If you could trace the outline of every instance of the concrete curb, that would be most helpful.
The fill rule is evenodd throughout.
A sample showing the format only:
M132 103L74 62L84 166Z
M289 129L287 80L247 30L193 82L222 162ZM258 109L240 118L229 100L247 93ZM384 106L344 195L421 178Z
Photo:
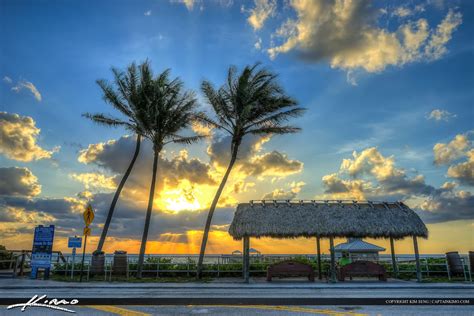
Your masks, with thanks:
M393 290L412 289L439 290L449 290L453 289L457 290L461 289L470 290L474 290L474 285L452 285L448 286L432 285L425 285L385 286L384 287L367 285L366 286L354 285L349 286L343 285L321 286L308 286L286 285L281 286L277 285L270 286L252 285L245 285L231 286L223 285L209 286L191 285L187 286L175 285L159 285L133 286L125 285L111 284L109 285L78 285L56 286L47 285L45 286L36 285L24 286L15 285L7 286L0 286L0 291L11 290L26 290L37 289L41 290L54 289L134 289L174 289L178 290L191 289L232 289L239 290L251 289L270 290L270 289L305 290L311 289L318 290L336 290L340 289L347 290Z

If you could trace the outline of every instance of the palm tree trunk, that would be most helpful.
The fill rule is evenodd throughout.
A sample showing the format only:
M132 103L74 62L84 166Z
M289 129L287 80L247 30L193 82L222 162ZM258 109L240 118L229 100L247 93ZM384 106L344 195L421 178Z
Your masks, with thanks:
M148 233L149 228L150 224L154 198L155 188L156 176L158 164L159 151L155 149L154 153L153 168L152 178L149 196L149 200L147 210L145 224L141 244L138 263L137 272L137 278L141 278L142 276L143 265Z
M202 274L202 268L204 256L211 224L212 218L216 207L231 171L237 158L238 149L239 145L235 144L232 149L232 156L230 162L228 166L225 174L221 182L211 205L208 215L204 231L203 236L197 268L197 278L201 280Z
M135 151L132 159L124 175L121 180L111 203L103 229L101 235L97 248L97 251L101 251L103 247L107 234L110 224L115 208L117 202L123 188L132 170L138 156L140 149L141 139L141 135L137 134Z

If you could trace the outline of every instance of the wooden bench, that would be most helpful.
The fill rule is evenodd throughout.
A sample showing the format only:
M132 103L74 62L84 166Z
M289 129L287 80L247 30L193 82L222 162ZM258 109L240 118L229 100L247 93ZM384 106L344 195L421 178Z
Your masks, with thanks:
M339 269L338 278L339 281L344 281L346 277L350 277L350 278L358 276L374 277L378 277L382 281L387 281L386 275L386 271L383 266L373 262L369 261L356 261L344 266Z
M313 268L309 265L303 263L292 261L283 261L272 265L268 267L267 272L267 281L271 281L273 276L307 276L309 281L314 282L314 272Z

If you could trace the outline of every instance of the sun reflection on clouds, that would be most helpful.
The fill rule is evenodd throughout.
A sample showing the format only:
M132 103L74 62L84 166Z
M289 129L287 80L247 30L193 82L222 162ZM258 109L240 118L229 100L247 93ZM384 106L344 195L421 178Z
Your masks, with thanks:
M171 213L177 213L181 211L196 211L201 210L207 207L208 202L212 197L214 193L213 187L208 185L200 185L192 183L188 179L184 179L179 181L177 185L166 184L160 194L155 200L155 204L159 210Z

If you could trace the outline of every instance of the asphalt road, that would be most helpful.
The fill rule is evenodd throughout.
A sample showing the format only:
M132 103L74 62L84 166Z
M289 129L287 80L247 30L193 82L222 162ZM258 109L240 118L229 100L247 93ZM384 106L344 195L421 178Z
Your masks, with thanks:
M346 315L350 316L375 315L449 315L453 316L458 315L474 315L474 306L267 306L262 306L77 306L71 307L76 313L76 315L95 315L99 316L106 315L142 316L151 315L229 315L233 316L248 315L262 315L266 316L275 315L324 315L339 316ZM6 310L6 306L1 306L0 315L50 315L54 316L67 315L74 315L68 313L41 308L31 308L22 313L19 309L13 310Z
M352 282L334 284L314 283L255 283L251 284L231 283L167 283L163 284L129 283L94 283L80 284L48 281L16 280L1 280L0 285L0 299L7 299L12 302L23 303L35 295L47 295L49 299L54 298L70 300L76 298L87 305L95 302L87 302L87 298L113 298L119 301L107 301L107 304L133 304L123 301L128 298L146 299L146 304L173 304L171 305L143 305L139 302L132 306L126 305L106 305L66 306L78 315L124 315L133 316L156 315L308 315L448 315L474 315L474 305L455 305L417 306L413 305L383 306L378 305L364 306L347 305L335 306L328 305L318 306L316 299L335 298L436 298L455 299L474 298L474 287L471 283L453 284L422 284L410 282L362 283ZM6 306L0 306L0 315L74 315L40 307L30 307L23 313L19 308L7 311ZM190 297L206 301L201 304L215 303L219 298L231 301L219 306L197 305L181 305L185 304L198 304L190 301ZM271 299L272 303L266 301L257 304L271 304L273 305L234 305L238 304L253 304L250 299L266 300ZM304 305L297 299L308 299L314 305ZM171 299L185 299L185 301L177 302ZM236 303L242 299L247 301ZM299 304L289 306L284 304ZM351 302L347 304L358 304ZM1 303L6 305L11 303Z

